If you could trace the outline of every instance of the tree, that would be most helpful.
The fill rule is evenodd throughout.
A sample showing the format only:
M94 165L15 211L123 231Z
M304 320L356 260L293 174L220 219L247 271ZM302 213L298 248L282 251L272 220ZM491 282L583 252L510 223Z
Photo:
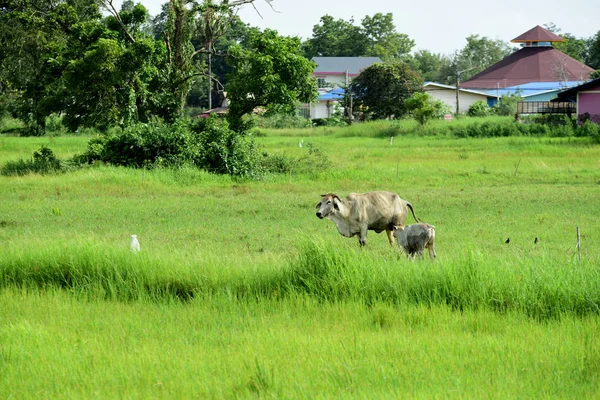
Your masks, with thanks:
M593 68L597 70L600 69L600 30L597 33L586 41L587 45L588 53L586 59L586 64Z
M425 81L443 82L442 71L450 66L451 62L450 58L439 53L433 53L428 50L424 50L420 49L415 52L411 64L415 63L413 68L417 70Z
M313 26L313 36L303 43L303 51L307 58L318 56L340 57L345 56L357 57L362 56L376 56L386 60L400 59L406 57L414 46L414 41L405 34L396 32L392 13L377 13L372 16L366 16L361 22L360 26L354 25L354 20L335 19L329 15L321 17L320 24Z
M60 111L59 105L48 100L62 87L61 78L64 70L68 64L70 55L74 54L82 48L80 44L88 37L77 37L77 41L72 40L83 26L91 25L101 16L96 3L83 0L55 1L45 0L27 1L9 0L4 2L0 12L0 84L5 92L10 92L16 102L16 116L24 120L38 134L42 132L45 116L54 111Z
M396 28L393 22L393 13L384 14L380 13L376 13L372 17L366 16L362 21L362 32L366 38L367 42L367 49L365 55L379 57L385 61L399 59L409 54L414 46L414 40L410 39L408 35L396 32Z
M279 36L276 31L267 29L263 32L252 30L249 39L248 48L237 45L230 47L228 61L232 68L226 87L229 101L229 117L232 128L238 131L242 130L240 120L243 115L251 113L257 107L264 107L268 113L291 113L295 111L297 102L309 102L315 100L317 96L317 84L312 75L315 65L300 54L300 40L296 37L289 37Z
M354 98L354 108L361 108L366 115L376 118L399 118L407 113L405 102L414 92L422 91L423 81L420 75L405 63L400 61L386 63L375 63L361 72L351 83L350 88Z
M356 57L365 55L368 44L368 40L364 35L360 27L353 25L354 20L347 21L340 19L335 20L331 15L323 15L320 20L320 24L314 25L312 38L308 39L303 45L303 49L305 56L309 59L316 56L327 56L331 57L352 56Z
M432 98L427 92L414 92L405 102L406 109L415 119L423 127L430 119L438 117L442 112L445 105L440 100Z
M460 77L462 81L466 80L484 70L490 66L500 61L512 52L512 50L507 43L500 40L493 40L486 37L479 37L479 35L471 35L466 38L467 42L466 46L461 50L455 54L453 67L455 68L454 81L456 80L456 71L465 71Z
M569 33L560 33L561 29L556 26L552 21L551 23L544 24L544 28L562 37L566 41L562 42L553 42L552 46L558 50L581 62L585 62L586 57L588 52L586 40L582 38L578 38Z

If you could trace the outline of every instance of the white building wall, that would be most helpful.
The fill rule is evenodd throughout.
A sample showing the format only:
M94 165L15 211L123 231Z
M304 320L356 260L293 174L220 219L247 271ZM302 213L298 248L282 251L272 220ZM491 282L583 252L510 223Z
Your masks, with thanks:
M423 89L433 97L440 100L451 107L453 113L456 109L456 91L453 89L449 89L433 86L435 87L427 87ZM460 113L466 113L468 110L470 105L477 101L484 101L487 105L487 96L461 91L459 91L459 109Z
M346 79L344 74L340 75L324 75L316 74L315 77L317 79L323 79L333 87L333 88L338 87L345 87L346 83ZM352 77L350 77L351 81Z
M333 102L319 101L310 105L310 119L321 118L330 118L333 111Z

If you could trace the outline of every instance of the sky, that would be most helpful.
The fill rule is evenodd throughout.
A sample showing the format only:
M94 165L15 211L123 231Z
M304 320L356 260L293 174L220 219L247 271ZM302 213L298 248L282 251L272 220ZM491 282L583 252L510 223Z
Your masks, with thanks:
M534 27L552 22L564 33L569 33L577 37L587 38L596 34L600 29L600 21L598 16L598 0L490 0L486 1L462 0L452 2L444 0L401 1L387 0L272 0L272 9L265 0L255 0L256 10L250 5L243 6L238 14L244 22L262 29L269 28L277 30L281 35L298 36L304 40L311 37L313 26L319 23L321 16L328 14L334 18L349 21L352 17L356 26L367 15L371 16L376 13L392 13L397 32L406 34L416 42L413 50L424 49L437 53L452 54L466 45L466 37L470 35L478 35L507 42ZM156 15L167 0L136 0L147 8L151 15ZM120 0L114 0L115 5L120 6Z

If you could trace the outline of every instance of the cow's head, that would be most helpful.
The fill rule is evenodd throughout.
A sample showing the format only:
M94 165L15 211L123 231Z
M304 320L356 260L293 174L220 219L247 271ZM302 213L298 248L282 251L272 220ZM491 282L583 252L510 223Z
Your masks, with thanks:
M316 205L317 213L316 211L316 216L321 219L325 218L334 213L339 211L339 204L341 201L337 195L331 193L327 194L321 195L322 197L321 201Z
M398 237L403 230L404 232L405 226L403 225L401 226L393 226L393 237L398 238Z

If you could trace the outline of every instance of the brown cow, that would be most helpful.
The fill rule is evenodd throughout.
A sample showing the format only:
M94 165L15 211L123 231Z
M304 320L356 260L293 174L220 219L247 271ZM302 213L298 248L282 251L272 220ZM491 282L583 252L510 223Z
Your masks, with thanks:
M405 220L409 209L417 222L419 221L414 212L412 205L407 201L400 198L397 194L385 191L375 191L363 194L351 193L343 200L333 193L322 195L321 201L316 205L317 211L316 215L321 219L328 218L335 223L340 234L346 237L352 237L358 234L360 245L366 245L367 231L372 230L378 233L386 231L390 245L394 245L393 231L395 227L404 227Z

